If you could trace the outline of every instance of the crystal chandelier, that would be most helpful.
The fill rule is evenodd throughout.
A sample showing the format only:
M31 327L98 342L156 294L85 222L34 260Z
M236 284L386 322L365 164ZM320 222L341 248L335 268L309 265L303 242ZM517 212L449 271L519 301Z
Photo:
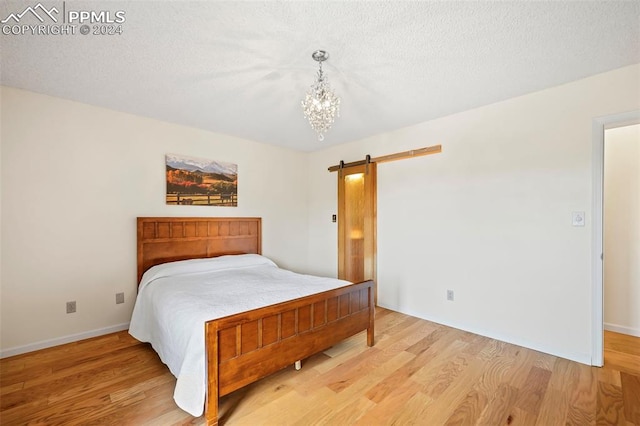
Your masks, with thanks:
M313 130L317 131L319 141L324 140L324 135L331 127L336 116L339 116L340 98L333 93L323 72L322 67L322 63L329 58L329 54L325 51L319 50L312 53L312 58L319 63L319 70L317 74L317 79L308 91L302 104L304 115L308 120Z

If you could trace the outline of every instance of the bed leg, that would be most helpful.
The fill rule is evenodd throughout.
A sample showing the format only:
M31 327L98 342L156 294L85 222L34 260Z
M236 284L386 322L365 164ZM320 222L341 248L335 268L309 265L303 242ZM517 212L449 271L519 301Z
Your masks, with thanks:
M374 346L375 340L375 330L374 332L375 326L374 311L372 308L370 317L369 326L367 329L367 345L370 347Z
M367 345L370 347L374 346L375 342L375 330L374 332L375 326L375 290L373 286L373 282L371 281L372 285L369 289L368 297L369 307L369 326L367 329Z
M205 322L205 342L207 365L207 390L205 404L205 420L207 426L217 426L218 424L219 377L218 340L218 324L214 321Z
M301 360L297 360L294 365L296 370L298 370L298 372L301 368Z

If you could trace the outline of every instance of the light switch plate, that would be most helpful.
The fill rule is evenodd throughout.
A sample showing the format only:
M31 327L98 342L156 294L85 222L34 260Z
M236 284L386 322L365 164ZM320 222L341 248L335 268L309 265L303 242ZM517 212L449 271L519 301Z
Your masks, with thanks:
M585 212L583 211L576 211L572 212L572 226L577 226L581 227L585 226Z

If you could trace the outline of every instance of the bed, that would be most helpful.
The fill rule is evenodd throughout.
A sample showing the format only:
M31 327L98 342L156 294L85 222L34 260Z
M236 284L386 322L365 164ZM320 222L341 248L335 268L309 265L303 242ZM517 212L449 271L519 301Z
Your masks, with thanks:
M151 316L155 308L148 308L144 314L137 314L139 302L143 306L143 294L154 294L166 300L174 296L160 295L170 286L181 289L172 302L177 307L185 307L187 302L179 297L195 288L205 288L205 282L223 283L238 290L238 299L244 299L242 291L251 293L257 290L250 285L268 288L268 295L257 305L231 314L223 309L222 317L213 313L209 318L200 313L188 321L195 321L188 326L193 339L180 331L175 338L179 348L196 340L197 354L184 357L203 359L188 367L171 365L163 360L178 378L174 400L180 391L194 394L187 411L197 416L204 410L207 425L218 425L218 402L219 398L334 345L347 338L366 330L366 344L374 345L374 286L372 281L352 284L337 280L296 274L280 269L268 259L261 256L261 218L172 218L144 217L137 220L137 242L139 294L130 331L159 350L137 316ZM287 280L295 276L297 295L280 300L273 295L280 290L271 288L271 278ZM188 372L203 373L181 381L182 368ZM241 277L248 289L225 281ZM168 360L167 349L160 349L159 356ZM180 323L179 316L172 312L172 323ZM223 307L229 305L221 297L217 304ZM203 298L194 302L194 306L203 304ZM181 281L175 284L176 275Z

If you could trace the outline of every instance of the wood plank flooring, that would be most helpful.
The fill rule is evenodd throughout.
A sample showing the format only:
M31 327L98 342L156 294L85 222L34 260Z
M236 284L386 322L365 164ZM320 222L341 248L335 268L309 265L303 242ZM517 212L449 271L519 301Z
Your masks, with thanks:
M605 368L595 368L379 308L376 315L376 346L367 348L365 334L360 334L325 352L305 360L301 372L291 367L224 397L220 404L222 425L539 425L640 425L640 338L605 332ZM203 418L193 418L175 406L172 397L175 380L149 345L139 343L123 332L0 360L0 424L5 425L204 425Z

